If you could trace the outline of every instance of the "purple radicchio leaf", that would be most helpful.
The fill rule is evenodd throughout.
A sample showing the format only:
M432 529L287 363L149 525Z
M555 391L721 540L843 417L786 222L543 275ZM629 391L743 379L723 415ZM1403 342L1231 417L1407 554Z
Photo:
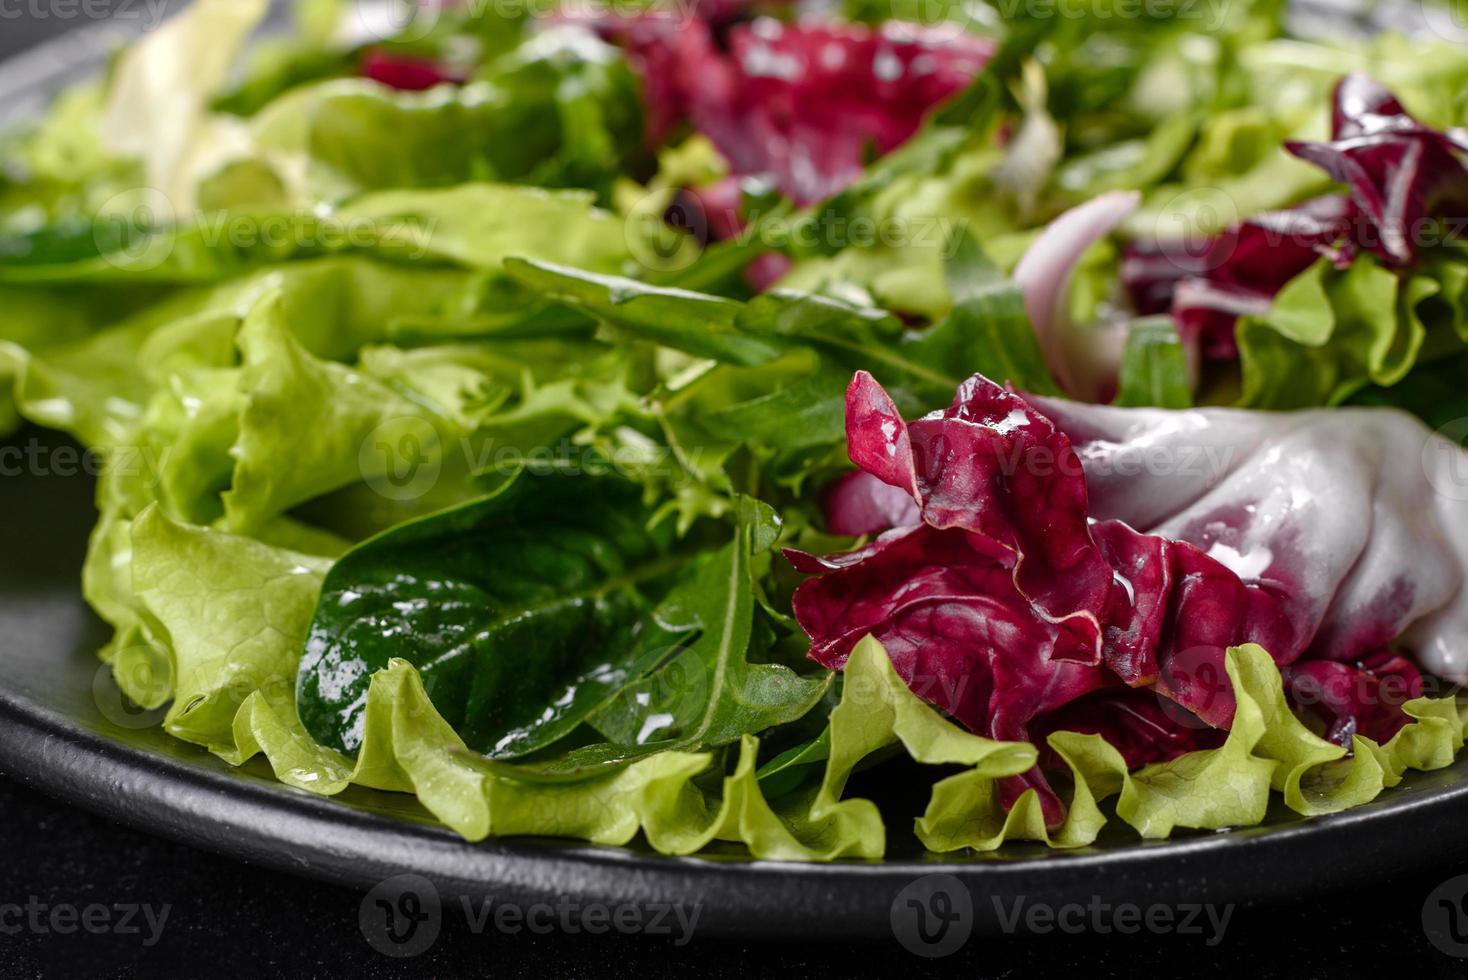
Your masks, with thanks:
M1462 159L1468 151L1468 134L1461 130L1438 131L1415 120L1389 91L1363 73L1346 75L1334 88L1333 139L1327 142L1294 141L1285 146L1293 154L1324 169L1333 179L1347 186L1364 219L1357 232L1360 243L1392 265L1414 264L1430 218L1448 211L1461 215L1468 206L1468 171Z
M786 24L766 16L722 30L722 50L708 21L665 11L630 16L560 17L582 23L625 49L645 83L650 139L661 143L685 120L712 140L736 176L768 179L797 204L810 204L840 191L862 174L872 152L887 154L914 136L928 111L970 85L994 54L994 44L987 39L892 21L874 28L855 24L827 23Z
M861 470L913 498L922 522L889 531L858 551L822 558L788 552L797 568L814 576L798 588L792 604L817 662L838 670L861 637L875 634L912 690L976 732L1000 739L1036 739L1064 722L1116 738L1130 762L1152 761L1209 744L1231 723L1234 705L1222 658L1229 646L1257 642L1284 668L1298 702L1339 670L1294 665L1322 661L1378 678L1406 674L1371 659L1390 644L1401 643L1444 677L1468 678L1468 597L1463 588L1463 561L1468 552L1468 504L1436 491L1468 462L1462 451L1399 413L1364 410L1294 413L1123 409L1017 395L977 375L962 385L950 407L908 424L873 377L858 372L847 394L848 453ZM1403 721L1399 703L1378 698L1379 683L1364 697L1323 700L1328 730L1386 733ZM1006 802L1033 787L1052 822L1064 811L1039 769L1003 785Z

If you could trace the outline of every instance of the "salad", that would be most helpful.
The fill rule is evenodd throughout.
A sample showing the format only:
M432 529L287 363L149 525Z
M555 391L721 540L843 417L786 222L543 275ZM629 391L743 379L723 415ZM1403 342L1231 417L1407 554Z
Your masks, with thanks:
M262 0L197 0L0 143L0 426L63 429L103 459L83 593L116 634L102 654L132 702L166 711L167 733L313 794L337 795L354 786L414 795L432 817L468 839L529 834L796 860L881 857L899 833L935 852L989 851L1018 840L1060 847L1260 824L1271 805L1314 816L1372 801L1407 773L1451 764L1468 725L1454 686L1468 677L1468 247L1468 48L1439 31L1324 38L1277 0L1179 7L979 3L801 6L755 0L552 5L297 3L287 31L254 36L271 12Z

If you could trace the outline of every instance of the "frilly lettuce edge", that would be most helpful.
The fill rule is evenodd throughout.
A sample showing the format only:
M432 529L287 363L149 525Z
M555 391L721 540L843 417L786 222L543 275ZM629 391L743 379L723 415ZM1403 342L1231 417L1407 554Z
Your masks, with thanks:
M1333 812L1371 801L1411 769L1428 770L1449 765L1464 742L1465 713L1453 699L1419 699L1406 706L1414 721L1384 746L1358 735L1353 754L1312 734L1288 711L1278 670L1265 651L1254 645L1230 650L1226 664L1240 708L1226 744L1128 774L1119 753L1098 736L1058 732L1048 742L1070 768L1075 782L1066 822L1048 832L1032 790L1006 814L997 801L996 779L1025 772L1036 760L1034 746L989 740L961 730L913 695L894 672L882 646L870 638L858 646L847 666L843 699L831 718L831 755L818 790L767 801L755 773L759 739L746 736L738 747L732 772L719 779L716 753L664 752L635 762L611 775L557 782L507 776L505 766L488 773L431 705L417 672L403 660L375 676L369 692L365 744L355 764L311 742L291 712L254 691L233 719L233 745L214 748L236 765L260 752L283 782L317 793L334 794L352 784L415 795L438 820L472 842L492 836L532 835L577 838L600 844L625 845L641 832L656 852L673 855L695 854L717 840L742 844L758 858L805 861L883 857L886 835L881 816L870 800L842 797L847 779L859 761L897 742L919 763L967 765L967 770L939 781L915 831L929 851L994 850L1007 841L1039 841L1060 849L1092 844L1108 819L1098 804L1116 795L1115 814L1144 838L1167 838L1176 827L1212 829L1258 825L1275 790L1292 810L1308 816Z
M294 706L294 672L328 559L292 552L258 541L172 521L150 506L131 525L136 622L126 630L134 645L112 651L119 680L130 695L138 687L128 668L153 683L138 691L157 701L167 685L174 699L163 725L173 736L204 746L234 766L264 755L280 782L328 797L353 786L413 794L436 819L470 841L518 835L577 838L601 844L625 844L641 834L661 854L693 854L719 841L742 845L757 858L806 861L883 857L887 833L875 803L844 796L848 777L870 755L899 746L918 763L964 767L936 783L914 830L930 852L992 851L1007 841L1038 841L1060 849L1091 845L1110 818L1100 804L1115 796L1114 815L1144 838L1168 837L1175 828L1217 829L1260 824L1274 791L1298 814L1321 815L1369 802L1409 771L1448 766L1463 744L1468 711L1453 698L1418 698L1405 707L1414 720L1383 746L1358 735L1351 753L1314 735L1289 711L1278 670L1265 650L1251 645L1230 650L1225 661L1239 707L1224 745L1129 773L1119 753L1099 736L1055 732L1048 744L1071 770L1068 815L1060 828L1047 829L1032 790L1006 813L998 801L997 780L1027 771L1038 758L1034 745L987 740L956 726L910 691L875 638L858 643L845 669L842 699L830 716L826 753L804 753L804 765L825 764L820 784L766 798L781 781L762 783L756 767L761 742L749 735L727 750L654 753L604 774L568 778L486 761L470 751L433 706L414 667L400 660L374 675L367 696L364 745L355 761L315 743L303 729Z

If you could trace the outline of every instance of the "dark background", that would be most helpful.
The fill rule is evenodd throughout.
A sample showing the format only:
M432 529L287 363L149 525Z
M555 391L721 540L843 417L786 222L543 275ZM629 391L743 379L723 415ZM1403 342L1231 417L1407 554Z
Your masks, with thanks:
M1045 975L1115 976L1328 977L1367 975L1463 976L1468 959L1454 959L1431 946L1422 927L1423 902L1440 882L1468 872L1468 862L1445 860L1432 867L1404 868L1393 880L1362 882L1350 890L1320 895L1301 882L1309 897L1289 905L1238 908L1220 945L1209 948L1199 936L1104 936L972 937L961 952L941 960L920 960L885 934L864 945L809 942L766 944L699 938L680 949L667 940L639 937L474 935L452 914L435 946L416 960L390 960L369 947L358 928L359 894L235 863L143 834L47 799L0 775L0 903L90 904L137 903L173 906L160 943L148 949L140 936L0 935L0 980L34 977L386 977L390 976L575 977L925 975L974 978ZM0 59L91 20L90 15L129 0L0 0Z

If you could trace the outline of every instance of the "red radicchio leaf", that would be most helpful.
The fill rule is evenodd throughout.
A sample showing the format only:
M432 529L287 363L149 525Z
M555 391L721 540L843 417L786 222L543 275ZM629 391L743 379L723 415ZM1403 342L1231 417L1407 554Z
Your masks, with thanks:
M1237 357L1234 329L1238 316L1266 313L1279 289L1324 255L1343 265L1350 262L1353 252L1349 238L1358 214L1352 200L1335 194L1313 199L1291 209L1259 214L1198 246L1184 240L1133 243L1125 253L1121 267L1121 281L1141 314L1172 312L1184 344L1210 358L1232 359Z
M1193 751L1219 747L1227 736L1222 730L1213 728L1180 707L1147 689L1117 687L1089 694L1036 719L1029 727L1031 737L1042 750L1041 763L1045 769L1065 769L1063 761L1045 745L1045 740L1051 733L1061 731L1100 735L1121 754L1129 770L1164 762Z
M764 292L772 288L789 274L794 264L785 254L777 252L767 252L754 259L745 270L744 277L749 286L757 292Z
M968 86L994 54L992 41L891 22L876 30L853 24L783 24L768 17L730 27L725 36L728 52L721 51L709 22L668 11L653 11L639 16L559 17L586 25L625 49L645 84L651 141L662 143L685 118L714 142L737 176L768 178L798 204L812 203L836 193L861 174L871 151L887 154L915 134L928 110Z
M1222 664L1226 647L1256 641L1288 664L1305 646L1271 584L1247 581L1189 544L1138 532L1116 520L1090 524L1085 474L1067 436L1019 396L978 375L961 385L950 408L906 424L883 389L869 374L859 371L847 392L847 429L850 457L866 472L914 497L924 523L885 534L864 550L823 559L787 551L796 568L818 576L802 584L792 599L796 618L812 640L811 658L839 670L856 643L870 633L885 645L900 676L920 695L975 731L1002 740L1028 740L1031 720L1115 683L1151 687L1217 728L1229 725L1234 705ZM1001 795L1010 802L1027 787L1037 789L1049 823L1063 819L1063 807L1038 770L1005 784Z
M446 83L461 83L465 80L462 75L431 59L398 54L378 49L371 49L364 53L361 64L362 76L399 90L408 91L421 91Z
M1460 130L1438 131L1415 120L1393 95L1365 74L1351 73L1338 82L1334 93L1333 138L1330 142L1288 142L1285 147L1293 154L1324 169L1335 180L1349 186L1352 198L1367 220L1362 243L1391 264L1406 265L1415 261L1427 218L1443 209L1468 207L1468 172L1461 155L1468 152L1468 134Z
M1112 682L1104 668L1082 662L1093 650L1088 637L1065 630L1039 613L1014 587L1013 555L982 535L921 525L889 533L859 552L822 559L786 552L797 569L821 575L803 584L793 597L796 616L812 639L811 657L831 669L841 669L855 644L869 633L882 641L898 673L918 696L943 709L973 731L1006 740L1028 741L1027 722ZM1037 788L1050 823L1063 819L1063 808L1038 771L1000 785L1007 806L1027 788Z
M730 31L729 42L737 81L727 102L701 98L694 105L694 124L711 138L738 174L769 177L797 204L813 203L838 192L861 174L872 152L887 154L914 136L928 110L967 87L993 56L993 44L985 39L890 22L875 30L852 24L805 24L792 26L764 17Z
M1399 266L1414 263L1430 217L1463 213L1468 204L1467 133L1461 130L1437 131L1412 118L1392 94L1364 74L1346 75L1335 88L1331 142L1288 142L1289 152L1320 167L1350 189L1350 195L1325 195L1290 209L1258 215L1195 247L1184 241L1138 242L1129 247L1122 264L1121 281L1141 314L1171 312L1187 347L1211 358L1231 360L1238 356L1234 332L1238 317L1266 312L1280 288L1323 256L1345 268L1362 247Z
M1285 671L1286 689L1294 705L1319 717L1327 725L1325 737L1350 748L1352 735L1361 734L1383 745L1411 720L1401 708L1403 704L1424 694L1422 674L1411 662L1390 650L1380 650L1354 665L1326 660L1312 660L1293 665Z
M916 524L920 519L918 508L910 494L888 484L865 471L854 471L841 478L825 492L823 500L827 528L831 533L856 537L880 532L895 527L904 527Z

